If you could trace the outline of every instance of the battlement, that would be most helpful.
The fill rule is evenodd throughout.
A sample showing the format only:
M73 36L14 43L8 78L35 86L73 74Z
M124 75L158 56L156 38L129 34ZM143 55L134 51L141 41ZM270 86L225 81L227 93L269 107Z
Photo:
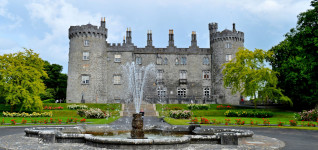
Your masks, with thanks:
M236 31L235 27L235 23L233 23L233 29L231 30L226 29L221 32L218 31L218 24L216 23L210 23L209 25L210 35L210 39L213 44L213 42L222 41L231 40L235 41L239 41L244 42L244 33L240 31Z
M69 29L69 39L76 37L88 37L105 38L106 40L107 36L107 28L100 26L100 27L89 24L85 25L77 26L71 26Z

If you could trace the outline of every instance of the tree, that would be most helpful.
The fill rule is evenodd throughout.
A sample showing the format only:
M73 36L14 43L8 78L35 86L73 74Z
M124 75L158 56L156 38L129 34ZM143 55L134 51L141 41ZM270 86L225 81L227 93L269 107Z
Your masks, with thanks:
M25 49L25 51L16 53L6 54L0 56L0 95L4 97L7 103L11 104L11 111L15 105L22 104L21 109L24 108L28 110L42 110L42 103L39 95L44 92L45 88L41 77L46 77L47 75L43 69L44 67L44 61L40 58L38 54L33 52L33 50L29 49Z
M272 56L272 52L266 52L260 49L255 49L254 52L244 48L240 48L236 55L234 59L229 62L224 64L225 67L222 72L223 73L224 87L231 87L232 94L239 92L244 96L255 97L254 101L262 100L266 102L269 100L278 100L290 103L292 106L292 103L290 99L282 94L282 90L276 87L277 83L277 79L276 75L277 73L269 68L265 67L265 59Z
M57 99L65 99L66 97L67 79L67 75L62 73L61 73L63 68L61 65L55 64L51 64L47 61L45 61L44 69L48 75L48 77L44 77L42 78L47 89L46 88L46 93L42 94L41 97L43 99L48 99L52 98Z
M269 50L273 53L273 57L269 60L272 66L273 70L278 72L277 76L278 78L278 87L284 89L284 94L291 98L295 105L295 109L301 110L304 109L309 109L315 107L318 103L318 35L318 0L313 0L310 5L315 8L310 9L305 12L299 14L296 28L292 28L289 33L285 34L285 40L281 42L277 45L273 47Z

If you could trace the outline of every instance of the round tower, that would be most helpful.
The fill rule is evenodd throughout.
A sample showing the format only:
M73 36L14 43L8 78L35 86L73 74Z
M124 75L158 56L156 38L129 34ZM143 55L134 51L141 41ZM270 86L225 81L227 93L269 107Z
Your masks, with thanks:
M89 24L85 25L77 26L71 26L69 29L69 55L68 70L67 103L100 103L103 101L106 90L104 88L103 82L105 78L103 68L106 62L104 58L106 54L106 48L107 30L106 25L105 18L102 18L100 27Z
M226 63L235 58L236 53L240 47L244 47L244 33L240 31L236 31L234 22L233 25L233 29L231 30L226 29L221 32L218 31L218 24L216 23L210 23L209 25L210 37L210 47L212 51L212 60L211 64L212 76L212 90L213 90L212 94L215 95L215 100L216 98L218 102L222 103L235 104L239 104L240 100L240 94L238 93L234 95L231 94L230 89L232 87L224 88L223 85L223 81L222 68L221 68L224 63Z

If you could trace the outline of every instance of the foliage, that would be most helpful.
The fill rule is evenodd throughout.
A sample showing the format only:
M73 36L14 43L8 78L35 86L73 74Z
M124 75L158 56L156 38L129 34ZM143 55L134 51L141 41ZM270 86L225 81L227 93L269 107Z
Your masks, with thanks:
M291 98L294 104L294 109L301 110L314 108L318 103L318 58L318 1L314 0L310 3L313 8L314 9L310 9L305 12L299 14L298 17L297 26L291 29L285 36L285 40L281 42L277 45L268 50L273 53L273 57L269 60L272 66L273 70L279 72L278 77L278 86L284 90L284 94Z
M39 54L35 53L31 50L26 49L22 52L0 55L0 95L5 97L6 102L12 106L12 107L17 105L22 104L21 110L23 108L30 110L42 110L42 103L40 98L40 94L44 93L45 87L41 78L43 77L47 77L47 75L43 69L44 67L44 62L40 57L39 59Z
M21 122L21 124L26 124L27 122L28 121L23 118Z
M169 117L177 119L188 119L192 116L192 112L187 110L171 110L169 113Z
M317 121L318 119L318 111L317 109L313 109L308 111L304 110L302 111L304 112L300 112L296 114L295 113L295 118L300 121L300 120L305 121Z
M84 118L79 121L82 123L86 122L86 119Z
M91 108L87 110L85 109L80 109L77 111L78 113L81 117L85 116L87 118L104 118L108 117L106 118L110 117L110 114L108 114L104 113L101 109L97 108Z
M199 124L199 122L197 118L196 117L193 119L191 119L191 123L194 124Z
M12 112L14 113L7 112L3 112L3 117L52 117L53 115L52 111L48 112L45 112L41 113L33 112L32 114L26 113L24 112L20 113Z
M11 125L16 125L16 120L12 119L11 121Z
M0 125L4 125L5 123L4 117L0 123Z
M209 109L209 105L207 104L188 104L187 106L189 110L208 110Z
M282 89L276 88L277 82L277 76L276 78L277 73L269 68L265 67L265 59L272 57L272 52L270 51L267 52L263 50L259 49L255 49L254 52L244 48L240 48L236 55L235 59L234 59L229 62L224 64L225 67L222 72L224 76L224 88L231 87L231 92L234 94L240 92L244 97L249 96L255 98L254 101L256 102L260 100L265 101L274 100L278 100L290 103L292 106L292 103L290 99L282 94ZM255 94L258 93L258 95Z
M48 100L44 100L43 103L55 103L56 100L54 99L46 99Z
M85 105L82 105L72 104L73 105L68 105L67 108L73 110L82 109L86 109L89 108Z
M263 123L265 126L269 126L270 125L270 121L268 119L262 118L263 119Z
M167 106L163 109L166 110L183 110L183 108L182 107L174 106L169 106L171 107Z
M210 124L209 120L207 118L201 117L201 121L200 124Z
M44 83L47 88L45 93L41 95L42 100L43 99L47 99L51 98L56 99L65 99L66 97L67 79L67 75L62 73L63 68L61 65L55 64L51 64L47 61L45 61L44 69L46 72L48 76L48 77L45 78L45 77L42 78Z
M297 121L293 120L289 120L290 126L297 126Z
M235 119L235 121L236 123L234 124L239 125L244 125L245 123L245 121L240 119Z
M227 117L251 117L264 118L268 118L273 117L274 114L272 112L266 111L242 111L232 110L228 110L223 114Z
M280 121L276 124L278 124L278 126L284 126L285 123Z

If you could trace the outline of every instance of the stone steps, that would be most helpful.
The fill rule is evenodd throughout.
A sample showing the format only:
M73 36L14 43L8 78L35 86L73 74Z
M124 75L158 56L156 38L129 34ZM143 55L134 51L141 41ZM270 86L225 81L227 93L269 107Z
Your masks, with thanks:
M143 110L145 114L143 115L148 116L158 116L158 112L155 109L155 104L152 104L142 103L140 108L143 109ZM125 106L122 109L122 116L132 116L132 114L136 112L135 109L135 108L134 104L123 104Z

